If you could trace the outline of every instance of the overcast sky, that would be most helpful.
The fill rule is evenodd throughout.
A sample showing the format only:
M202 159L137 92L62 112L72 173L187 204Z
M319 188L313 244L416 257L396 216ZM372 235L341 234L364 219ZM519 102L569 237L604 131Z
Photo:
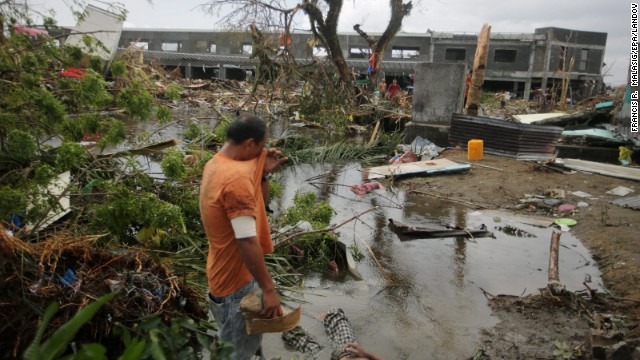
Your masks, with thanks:
M536 28L554 26L564 28L608 33L607 44L605 52L605 84L618 85L626 83L627 72L630 56L630 0L513 0L509 1L487 0L483 1L471 0L413 0L414 8L410 16L403 21L402 31L413 33L425 33L427 29L437 31L478 33L485 22L491 26L492 33L533 33ZM215 18L202 12L197 6L207 0L151 0L120 0L129 12L125 27L211 29L217 28ZM363 30L369 32L383 32L389 17L389 0L345 0L340 20L340 31L351 31L354 24L360 24ZM60 25L74 25L75 21L65 4L65 0L33 0L38 9L53 8L56 12L56 18ZM105 8L103 4L94 1L96 6Z

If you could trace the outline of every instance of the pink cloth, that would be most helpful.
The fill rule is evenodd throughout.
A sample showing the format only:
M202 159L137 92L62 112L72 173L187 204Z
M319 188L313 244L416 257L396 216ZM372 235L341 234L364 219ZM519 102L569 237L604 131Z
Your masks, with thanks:
M23 25L13 25L13 29L18 33L25 34L34 37L41 35L48 35L48 32L45 30L27 27Z
M360 184L351 186L350 188L352 192L356 194L361 196L366 194L374 190L378 189L382 189L384 187L379 183L374 181L374 182Z

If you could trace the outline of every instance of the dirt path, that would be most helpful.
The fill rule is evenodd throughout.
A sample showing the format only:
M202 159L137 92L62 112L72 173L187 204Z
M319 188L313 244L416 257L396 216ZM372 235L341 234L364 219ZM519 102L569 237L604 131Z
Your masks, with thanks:
M578 173L564 174L542 167L534 163L493 156L485 156L484 160L476 163L503 170L497 170L473 165L470 172L426 178L412 178L401 182L403 187L426 190L450 197L462 199L496 209L506 209L516 213L558 216L557 208L541 204L523 204L519 201L529 195L544 195L554 189L564 190L565 196L563 203L587 202L590 206L578 208L575 213L568 216L579 222L571 230L592 253L599 266L606 289L616 297L636 300L622 302L620 306L608 309L627 317L628 323L637 324L640 319L640 212L610 204L609 201L619 197L605 193L618 186L624 186L640 192L640 183L593 174ZM544 296L536 299L524 299L516 297L497 297L490 303L495 313L501 320L499 324L485 332L480 340L478 358L541 359L554 358L553 351L561 350L591 358L591 348L586 346L586 336L591 322L572 307ZM450 150L441 155L450 159L466 161L466 151ZM589 193L593 198L581 198L572 194L578 191ZM637 326L629 333L639 339ZM554 343L561 340L560 348Z

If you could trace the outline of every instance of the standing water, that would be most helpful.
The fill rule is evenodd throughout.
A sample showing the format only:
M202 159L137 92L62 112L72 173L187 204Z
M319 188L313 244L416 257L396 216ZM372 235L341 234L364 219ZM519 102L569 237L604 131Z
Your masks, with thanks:
M340 240L349 245L355 244L366 257L357 266L364 279L360 281L349 275L330 277L320 274L305 277L302 294L289 294L301 301L285 304L291 307L303 306L301 324L324 348L318 359L328 359L332 349L320 319L325 312L336 307L342 308L353 326L357 341L366 349L386 359L455 359L468 358L474 353L481 329L491 327L499 321L492 316L483 290L491 294L526 295L546 286L550 238L553 230L545 225L552 222L493 211L477 211L458 204L398 191L377 190L364 196L357 196L344 186L313 185L304 180L326 173L318 182L351 185L363 183L362 167L357 163L342 165L298 165L285 167L280 179L285 194L270 205L279 212L293 205L295 192L314 192L319 200L327 201L336 212L332 223L337 224L375 206L379 208L338 229ZM602 288L600 273L586 248L569 233L562 233L559 270L561 282L570 290L583 289L582 283L588 273L594 283L591 288ZM440 228L446 225L472 229L485 225L495 238L457 238L401 240L388 226L389 217L413 226ZM152 135L151 142L173 137L180 138L185 122L216 123L205 114L176 114L184 120L163 128L155 124L127 123L130 138L145 132ZM291 359L309 357L285 346L279 334L264 334L263 347L267 358ZM149 173L160 173L159 158L142 156L140 161ZM121 147L108 150L116 151L133 146L127 142ZM380 265L376 262L367 247L371 249Z
M337 279L319 275L305 278L301 305L303 310L301 325L325 348L319 359L328 358L332 348L320 319L323 313L335 307L342 308L351 322L358 342L366 349L387 359L458 359L470 357L474 353L481 329L493 326L498 320L491 315L483 289L489 293L517 295L536 293L538 288L546 287L551 228L540 226L540 220L491 211L477 211L460 205L402 192L379 190L364 196L357 196L344 186L326 186L319 188L304 181L316 175L327 174L323 182L355 186L364 181L359 163L341 166L299 165L286 168L281 179L284 194L275 207L282 209L289 207L296 192L315 192L320 200L326 200L336 211L333 223L339 223L376 205L381 207L338 229L340 237L347 245L355 244L367 257L357 265L365 280L359 281L349 275ZM596 287L601 288L600 272L581 243L569 233L564 233L561 240L560 261L561 282L570 290L582 289L585 276L589 274ZM470 239L457 238L401 240L388 226L389 217L410 225L425 227L455 226L472 229L485 224L495 237ZM305 356L286 347L278 334L266 334L263 343L266 357L286 359ZM376 263L364 243L371 248L382 269Z

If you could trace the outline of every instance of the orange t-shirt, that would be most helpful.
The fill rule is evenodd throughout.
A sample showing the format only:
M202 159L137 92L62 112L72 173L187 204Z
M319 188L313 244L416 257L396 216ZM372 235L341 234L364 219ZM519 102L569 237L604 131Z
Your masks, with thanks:
M256 220L257 236L264 255L273 252L274 248L270 235L270 231L261 189L261 181L264 163L267 153L265 149L255 160L239 161L231 159L219 152L207 163L204 169L199 199L201 216L205 232L209 242L209 249L207 261L207 273L209 290L215 296L221 297L229 295L248 283L253 277L245 265L238 249L234 232L230 220L239 216L253 216Z

